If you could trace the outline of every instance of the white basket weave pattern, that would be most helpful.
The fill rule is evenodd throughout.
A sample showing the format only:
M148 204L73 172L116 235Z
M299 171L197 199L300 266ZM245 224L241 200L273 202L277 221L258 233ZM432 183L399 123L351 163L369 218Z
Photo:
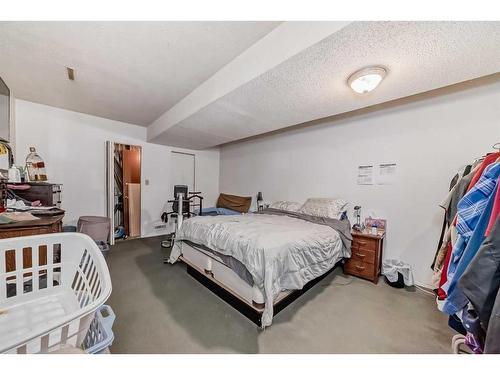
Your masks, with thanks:
M0 352L19 353L45 353L67 346L79 347L84 339L96 309L104 303L111 293L111 284L108 270L103 257L95 243L90 237L77 233L60 233L47 235L24 237L0 240Z

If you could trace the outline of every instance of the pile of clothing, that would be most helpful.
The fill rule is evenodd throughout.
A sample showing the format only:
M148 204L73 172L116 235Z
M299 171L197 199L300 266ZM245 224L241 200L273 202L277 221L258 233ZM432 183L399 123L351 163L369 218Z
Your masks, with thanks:
M437 296L438 308L449 315L449 326L466 336L466 343L474 353L500 353L500 226L498 218L500 211L500 151L487 155L462 169L452 180L449 193L440 205L445 209L445 217L441 239L433 264L434 278Z

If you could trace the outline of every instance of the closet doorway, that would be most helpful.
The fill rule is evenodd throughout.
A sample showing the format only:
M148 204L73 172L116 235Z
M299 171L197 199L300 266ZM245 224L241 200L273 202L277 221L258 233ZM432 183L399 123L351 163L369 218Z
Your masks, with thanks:
M171 151L171 166L172 164L171 173L171 182L170 191L173 197L174 185L188 185L188 191L195 191L196 182L195 177L195 154L188 153L176 151Z
M122 144L111 142L107 142L107 192L107 208L107 212L108 216L111 220L113 231L110 240L111 245L118 240L124 240L133 238L137 238L141 236L141 168L142 150L141 146Z

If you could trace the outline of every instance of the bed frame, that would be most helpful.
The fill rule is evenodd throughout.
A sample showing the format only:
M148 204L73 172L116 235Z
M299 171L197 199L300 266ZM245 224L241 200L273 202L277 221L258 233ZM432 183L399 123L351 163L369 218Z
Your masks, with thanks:
M181 255L179 259L185 263L187 268L187 273L219 297L254 323L260 327L262 315L264 308L263 297L255 296L255 288L244 283L234 271L214 258L199 250L187 243L183 243L183 248L188 250ZM273 306L273 316L275 316L293 302L322 280L340 265L342 267L345 259L340 259L329 271L304 285L303 289L283 292L276 299ZM241 284L237 284L227 285L222 279L228 277L235 277L241 280ZM219 271L214 274L211 264L216 264ZM252 288L254 292L252 300L248 297L252 292ZM200 258L202 262L206 261L209 266L200 263ZM247 285L246 290L244 285Z
M227 266L214 254L209 254L182 241L182 255L178 258L185 263L187 267L187 273L261 328L261 320L265 305L262 293L256 286L250 286L237 275L232 269ZM275 316L281 311L323 279L341 264L342 268L345 260L341 258L329 271L304 285L302 289L282 292L277 296L273 304L273 316ZM183 219L182 210L182 202L183 198L180 193L177 198L179 202L179 212L177 216L177 229L181 227Z

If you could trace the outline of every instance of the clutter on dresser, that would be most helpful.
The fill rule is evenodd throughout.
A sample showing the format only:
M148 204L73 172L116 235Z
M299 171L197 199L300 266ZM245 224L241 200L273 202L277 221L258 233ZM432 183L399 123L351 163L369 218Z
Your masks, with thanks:
M10 199L8 197L6 209L12 212L27 212L36 214L38 216L50 216L59 215L65 211L55 206L46 206L42 205L40 201L28 202L27 204L24 200Z
M367 218L365 218L365 227L370 229L373 232L372 228L376 228L375 233L371 234L376 234L377 231L384 231L386 228L386 219L376 218L372 218L371 216Z
M7 187L9 191L9 197L12 198L23 201L27 204L32 202L39 201L42 206L54 207L60 208L62 201L62 184L57 184L45 182L26 182L24 183L9 183Z
M45 168L45 164L43 160L36 151L35 147L30 147L30 152L26 158L26 168L29 181L33 181L37 182L42 181L47 181L47 176Z
M57 233L62 231L62 220L65 214L54 215L56 216L38 217L32 220L25 220L17 221L15 217L14 217L10 223L0 224L0 239L35 235L53 233ZM2 213L0 217L2 217L7 213Z
M8 181L11 182L19 183L22 182L21 177L21 173L19 169L19 168L14 165L8 169Z
M3 212L0 216L0 224L8 224L15 223L23 221L39 220L39 217L35 216L32 214L28 212L19 212L15 211L13 212Z

